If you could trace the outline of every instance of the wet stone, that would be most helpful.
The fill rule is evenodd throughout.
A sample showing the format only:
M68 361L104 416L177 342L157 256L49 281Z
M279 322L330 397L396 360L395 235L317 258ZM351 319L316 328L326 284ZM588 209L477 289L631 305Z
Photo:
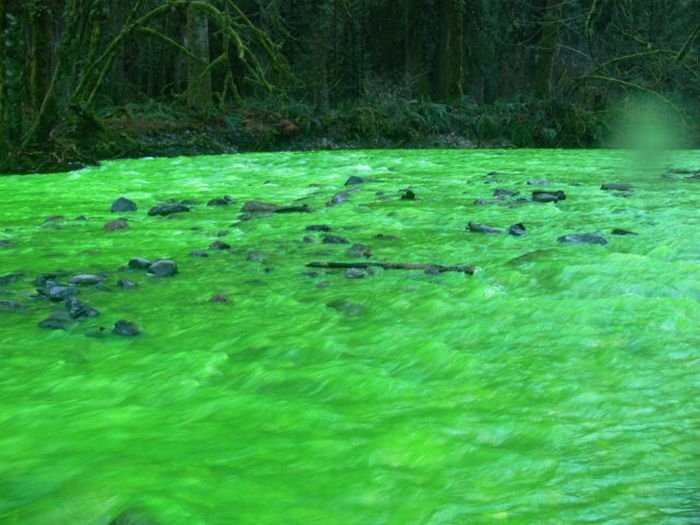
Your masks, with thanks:
M495 189L494 188L493 195L496 197L509 197L514 196L519 194L519 191L507 189L499 188Z
M76 288L67 286L59 285L48 287L46 294L49 299L54 302L59 302L69 298L74 297L79 294L79 290Z
M209 257L209 255L208 251L204 250L193 250L190 254L191 256L204 258Z
M341 313L351 316L359 316L365 313L366 309L363 305L344 299L338 299L330 302L325 305Z
M549 203L550 202L557 202L562 200L566 200L566 194L562 190L556 191L552 191L536 190L532 192L532 201L537 202Z
M350 244L350 240L345 237L331 234L328 234L323 236L322 242L325 244Z
M331 226L323 224L313 224L305 227L305 231L315 231L328 232L332 231L332 230Z
M472 232L478 233L491 234L496 234L503 233L504 230L502 228L494 227L482 224L477 223L470 221L468 224L467 229Z
M529 180L527 181L527 185L536 186L548 186L552 185L552 182L548 180L544 179L539 179L541 180Z
M129 269L148 269L152 262L147 259L139 257L136 257L129 260L128 265Z
M280 214L289 213L309 213L313 210L306 204L299 206L286 206L280 207L274 210L274 213Z
M240 211L248 213L268 213L273 212L279 208L279 206L270 203L266 203L258 201L253 200L245 203Z
M25 307L23 304L16 301L0 299L0 312L15 312L24 309Z
M595 244L604 245L608 243L607 239L601 234L597 232L590 233L570 234L561 236L556 240L561 243L576 244Z
M80 274L73 277L69 280L69 284L81 286L84 285L96 285L103 282L105 280L105 276L96 274Z
M163 260L158 260L149 266L147 270L148 273L159 277L168 277L176 274L178 271L177 265L174 261L167 259Z
M618 228L616 228L611 231L611 234L620 236L637 235L639 234L635 232L627 229Z
M100 313L98 310L87 304L73 298L67 298L65 302L66 309L70 318L79 320L91 317L97 317Z
M407 190L403 190L403 192L401 196L401 200L407 200L411 201L416 200L416 195L412 190L408 189Z
M159 204L151 208L148 212L148 216L168 216L177 213L188 212L190 211L190 207L183 203L171 202L165 203Z
M209 300L209 302L216 303L230 303L231 299L227 296L224 294L214 294Z
M211 207L218 206L226 206L232 204L236 202L234 198L229 195L222 197L218 197L214 198L207 202L207 206Z
M120 278L117 282L117 287L118 287L125 290L137 288L139 285L135 281L128 279L124 278Z
M9 275L0 276L0 286L2 286L17 282L21 280L23 276L22 274L7 274Z
M368 276L369 274L366 270L357 268L348 268L345 272L345 276L350 279L355 279L364 278Z
M634 187L630 184L624 183L606 183L601 185L601 189L604 190L627 191L632 191Z
M508 230L508 234L515 236L522 236L526 234L527 232L525 225L522 223L518 223L510 226Z
M331 207L335 205L343 203L348 201L350 196L348 192L344 191L338 193L334 195L326 205L327 207Z
M226 242L218 240L216 240L209 245L209 248L213 250L227 250L231 248L230 244Z
M120 197L112 203L111 210L112 213L116 213L137 211L138 208L135 202L124 197Z
M367 179L357 176L350 176L346 181L344 185L346 186L353 185L361 184L367 182Z
M129 229L128 220L125 218L118 218L120 219L113 220L106 223L103 227L105 231L117 231L122 230Z
M140 335L141 331L138 326L134 323L130 321L126 320L117 320L112 331L112 334L123 336L135 336Z
M70 319L66 318L52 316L39 322L39 327L44 329L55 330L68 330L70 323Z

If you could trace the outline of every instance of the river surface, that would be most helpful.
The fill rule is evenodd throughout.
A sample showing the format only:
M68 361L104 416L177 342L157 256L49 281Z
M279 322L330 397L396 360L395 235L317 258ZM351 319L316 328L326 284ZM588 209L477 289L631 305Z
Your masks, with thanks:
M0 370L0 523L24 525L106 525L122 512L120 523L199 524L674 524L700 524L700 181L688 173L665 173L668 168L700 168L700 152L686 151L652 162L635 162L622 151L369 151L265 154L116 161L72 173L0 178L0 276L23 275L0 286ZM79 298L102 313L58 331L39 328L39 322L64 306L36 296L34 279L43 273L75 274L103 272L108 278L102 286L81 286ZM343 270L314 270L306 262L356 260L475 265L475 275L380 269L365 278L348 279ZM164 279L121 268L135 256L174 259L180 273ZM310 205L311 213L266 214L241 221L241 205L252 199L282 205ZM323 232L304 231L309 224L330 224L333 233L370 247L371 259L352 258L348 244L323 244ZM150 218L147 209L169 199L198 201L189 213ZM522 221L529 233L520 237L466 232L468 221L506 228ZM600 231L609 244L561 244L560 235ZM347 203L325 205L352 174L369 180L352 188ZM568 199L554 203L530 202L531 190L564 190ZM130 338L109 333L119 318L137 323L143 334ZM137 202L137 212L111 214L111 202L121 195ZM189 255L217 240L231 244L231 250L210 250L207 258ZM129 230L105 232L106 221L127 216ZM206 207L207 200L229 194L238 202L228 206ZM602 191L600 185L611 182L632 183L634 191ZM136 281L140 287L126 291L115 286L119 277ZM498 200L492 194L498 188L517 190L519 195ZM542 178L554 184L540 188L526 183ZM611 235L613 228L629 229L638 235ZM415 191L416 200L400 199L407 187ZM229 303L210 302L215 293L229 297Z

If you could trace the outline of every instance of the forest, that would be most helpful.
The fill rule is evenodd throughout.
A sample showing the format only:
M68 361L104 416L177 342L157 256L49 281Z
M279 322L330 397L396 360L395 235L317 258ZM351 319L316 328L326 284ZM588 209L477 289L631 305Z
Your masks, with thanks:
M615 123L639 110L633 101L641 97L671 116L682 146L696 146L699 139L700 62L697 53L700 30L700 0L13 0L0 0L0 172L11 173L64 170L105 159L157 155L300 149L423 147L593 147L615 145Z

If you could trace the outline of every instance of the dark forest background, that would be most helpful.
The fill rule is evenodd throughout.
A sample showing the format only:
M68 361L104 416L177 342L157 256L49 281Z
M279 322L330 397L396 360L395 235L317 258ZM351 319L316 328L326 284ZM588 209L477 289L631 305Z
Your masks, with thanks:
M67 168L102 158L223 151L352 147L588 147L612 144L614 123L634 117L640 97L663 114L670 115L683 146L697 146L700 117L699 0L0 0L0 171L36 171Z

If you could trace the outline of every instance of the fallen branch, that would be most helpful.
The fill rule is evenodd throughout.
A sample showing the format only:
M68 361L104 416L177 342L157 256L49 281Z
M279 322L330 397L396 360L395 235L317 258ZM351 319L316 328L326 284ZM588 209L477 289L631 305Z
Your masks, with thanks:
M344 269L353 268L361 268L378 267L387 270L425 270L438 273L447 272L460 272L472 275L475 271L474 267L466 265L462 265L450 266L434 264L403 263L389 262L338 262L322 261L320 262L310 262L306 264L307 267Z

